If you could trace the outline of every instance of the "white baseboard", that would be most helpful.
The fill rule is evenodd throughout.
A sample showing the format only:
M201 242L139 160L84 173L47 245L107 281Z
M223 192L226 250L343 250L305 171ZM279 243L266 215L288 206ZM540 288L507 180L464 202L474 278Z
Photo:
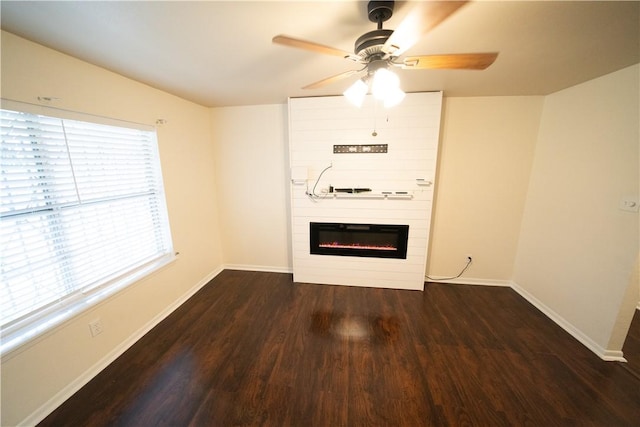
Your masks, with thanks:
M606 361L628 362L623 356L622 351L618 351L608 350L603 348L561 316L516 283L512 282L511 286L515 291L548 317L590 350L602 359Z
M285 273L292 274L294 270L290 267L286 267L264 266L255 265L235 264L226 264L222 267L225 269L234 270L251 271L266 272L281 273Z
M82 374L57 393L40 407L17 425L24 426L31 426L39 423L63 403L127 350L147 333L185 302L205 285L223 271L224 267L219 267L202 279L179 298L135 332Z
M448 280L446 280L446 276L438 277L440 276L434 276L426 277L425 275L425 282L434 283L458 284L465 285L493 286L506 287L511 287L513 282L506 280L491 280L487 279L465 278L459 278Z

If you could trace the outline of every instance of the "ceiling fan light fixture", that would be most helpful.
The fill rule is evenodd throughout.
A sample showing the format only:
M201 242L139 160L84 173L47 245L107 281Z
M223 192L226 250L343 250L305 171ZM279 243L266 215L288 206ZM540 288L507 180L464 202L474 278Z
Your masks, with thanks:
M372 82L372 93L376 99L381 100L384 102L385 107L390 107L398 104L404 98L405 94L400 88L400 81L397 74L385 68L380 68L374 74Z
M406 93L399 88L397 88L388 92L383 102L385 108L393 107L399 104L404 98Z
M369 91L369 83L371 83L371 92L375 99L381 101L386 109L398 105L404 98L406 94L400 88L400 84L399 77L393 72L385 68L380 68L374 72L373 77L367 77L358 80L342 93L347 99L347 100L358 107L362 106L366 95Z
M379 68L375 73L373 77L372 84L372 93L376 99L380 100L384 100L389 92L393 91L395 89L399 88L399 80L398 75L394 73L385 68Z
M368 85L361 79L359 79L346 90L342 93L347 99L349 101L357 107L361 107L364 101L366 95L368 91Z

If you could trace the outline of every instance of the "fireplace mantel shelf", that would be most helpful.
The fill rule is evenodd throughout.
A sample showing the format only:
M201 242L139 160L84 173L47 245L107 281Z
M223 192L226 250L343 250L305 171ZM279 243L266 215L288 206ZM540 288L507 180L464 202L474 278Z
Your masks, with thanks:
M328 197L332 197L336 199L378 199L409 200L413 198L413 195L408 193L404 194L392 193L378 193L367 192L363 193L332 193L328 194Z

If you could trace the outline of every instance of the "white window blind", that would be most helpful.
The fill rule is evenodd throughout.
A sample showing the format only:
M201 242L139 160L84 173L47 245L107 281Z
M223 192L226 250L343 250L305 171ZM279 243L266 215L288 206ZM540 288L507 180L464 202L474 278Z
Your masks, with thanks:
M1 190L0 226L1 248L0 322L4 332L13 325L29 323L43 316L63 310L80 299L86 299L116 279L173 253L166 208L155 132L51 117L1 109Z

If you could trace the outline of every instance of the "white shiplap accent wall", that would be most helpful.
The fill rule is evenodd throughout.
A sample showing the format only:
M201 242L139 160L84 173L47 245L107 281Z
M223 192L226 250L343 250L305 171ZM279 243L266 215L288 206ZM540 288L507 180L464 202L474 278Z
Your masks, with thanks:
M435 182L442 99L442 92L409 93L400 105L387 110L368 96L362 108L357 108L348 103L343 96L289 99L289 140L291 175L291 196L293 264L294 282L423 290L434 186L418 185L417 180ZM407 259L392 259L315 255L309 253L309 222L336 222L390 224L409 224L409 235ZM329 185L336 187L354 187L371 188L374 195L387 191L405 191L412 195L410 199L372 198L369 193L347 198L323 197L322 189L328 189ZM333 154L333 144L388 144L388 153ZM315 192L321 197L312 200L305 192L311 192L320 174L327 166L333 166L322 175Z

